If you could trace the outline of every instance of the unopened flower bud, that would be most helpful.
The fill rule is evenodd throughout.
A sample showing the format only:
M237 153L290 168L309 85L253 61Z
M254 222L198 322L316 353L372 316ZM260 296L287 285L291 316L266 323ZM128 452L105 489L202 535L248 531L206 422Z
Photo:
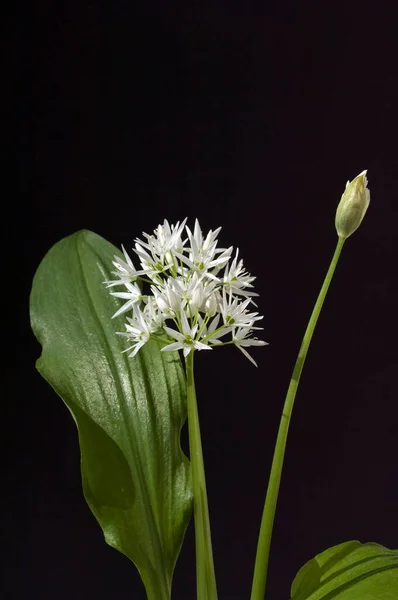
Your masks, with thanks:
M172 311L177 312L181 309L181 298L173 289L169 288L167 290L167 297L169 302L169 306Z
M198 282L192 294L191 302L191 306L196 310L200 309L200 308L203 303L205 299L204 287L202 282Z
M370 202L370 192L367 186L366 169L351 182L347 182L346 187L337 209L335 221L336 229L339 237L345 239L349 237L361 224Z
M217 303L217 299L215 294L212 294L212 295L208 297L205 303L205 310L208 315L208 316L212 317L216 314L218 306Z

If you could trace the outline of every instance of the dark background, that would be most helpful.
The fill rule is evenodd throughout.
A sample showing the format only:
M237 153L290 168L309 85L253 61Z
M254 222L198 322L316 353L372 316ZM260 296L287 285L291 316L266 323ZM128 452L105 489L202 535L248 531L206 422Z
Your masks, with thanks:
M25 3L17 16L19 143L21 199L15 207L17 239L8 255L12 271L9 315L5 319L14 348L5 367L4 431L6 466L2 473L6 491L3 598L38 599L145 598L139 575L126 558L107 546L82 496L76 431L69 412L33 367L41 349L28 328L28 297L34 272L47 250L62 237L82 228L92 229L117 245L132 246L133 238L163 221L199 217L204 231L222 225L221 244L239 246L248 269L256 276L268 347L253 351L260 367L256 370L235 348L220 349L209 356L197 355L197 381L219 595L228 600L248 598L263 500L283 400L303 331L335 246L334 212L346 182L367 167L372 201L362 227L347 242L311 347L293 416L275 526L269 575L268 599L287 600L291 581L301 565L322 550L346 540L374 541L398 548L397 364L397 157L397 28L393 3L282 2L174 2L148 3L57 0ZM195 599L194 541L191 527L175 571L173 597L177 600Z

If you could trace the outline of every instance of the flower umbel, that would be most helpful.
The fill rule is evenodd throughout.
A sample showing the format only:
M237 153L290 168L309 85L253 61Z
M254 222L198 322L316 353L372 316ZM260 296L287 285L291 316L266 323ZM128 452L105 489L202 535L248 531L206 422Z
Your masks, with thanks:
M255 278L245 270L242 259L238 260L238 249L230 265L233 248L217 248L220 227L204 236L197 219L192 233L185 220L172 226L166 220L154 230L152 235L142 233L145 240L135 239L135 250L141 267L137 270L123 246L124 259L115 256L114 266L118 270L113 272L119 279L104 282L108 288L123 286L123 291L110 291L113 296L127 301L112 317L117 317L132 311L125 324L126 331L119 333L133 343L125 351L132 351L128 356L133 357L148 340L153 338L164 344L162 351L182 350L185 357L194 350L210 350L215 346L234 344L256 365L244 347L265 345L267 343L252 336L253 330L263 329L254 325L263 318L256 312L250 312L249 306L257 294L250 289ZM142 286L148 286L148 295L143 293ZM187 237L182 238L185 230Z

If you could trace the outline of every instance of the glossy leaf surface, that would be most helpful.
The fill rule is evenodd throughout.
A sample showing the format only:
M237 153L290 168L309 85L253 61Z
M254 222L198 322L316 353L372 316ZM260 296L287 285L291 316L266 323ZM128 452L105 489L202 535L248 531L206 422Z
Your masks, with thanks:
M73 415L79 434L83 488L86 500L102 528L107 542L130 558L138 568L145 585L148 597L154 600L169 599L172 575L191 512L190 466L180 447L180 430L186 418L186 382L178 353L161 352L157 341L149 341L132 360L122 351L127 347L125 337L116 335L115 331L124 331L124 317L110 319L122 302L110 295L103 282L111 278L112 260L118 250L100 236L88 231L81 231L56 243L44 258L35 275L31 297L31 321L34 332L42 347L42 354L37 363L38 370L61 397Z
M307 563L301 568L293 582L291 590L291 600L398 600L398 551L388 549L380 545L373 543L362 544L357 541L350 541L325 550Z

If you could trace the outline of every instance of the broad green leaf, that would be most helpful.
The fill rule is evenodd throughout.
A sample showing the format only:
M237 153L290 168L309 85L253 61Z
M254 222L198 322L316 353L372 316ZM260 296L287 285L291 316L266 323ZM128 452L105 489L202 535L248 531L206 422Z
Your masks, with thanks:
M130 558L136 565L146 587L148 598L159 600L170 598L172 575L191 513L190 465L180 446L180 430L186 418L186 383L178 353L162 353L157 341L148 342L132 360L122 351L127 347L125 338L114 333L124 330L124 317L110 319L120 305L120 300L110 296L102 282L111 278L112 261L117 249L96 234L88 231L80 231L56 244L44 258L35 275L31 297L31 321L33 330L42 347L42 354L37 363L38 370L64 401L72 414L77 426L81 451L81 470L85 498L103 530L107 542Z
M398 550L390 550L375 543L362 544L357 541L349 541L331 548L318 555L303 566L295 577L291 589L291 600L398 600Z

